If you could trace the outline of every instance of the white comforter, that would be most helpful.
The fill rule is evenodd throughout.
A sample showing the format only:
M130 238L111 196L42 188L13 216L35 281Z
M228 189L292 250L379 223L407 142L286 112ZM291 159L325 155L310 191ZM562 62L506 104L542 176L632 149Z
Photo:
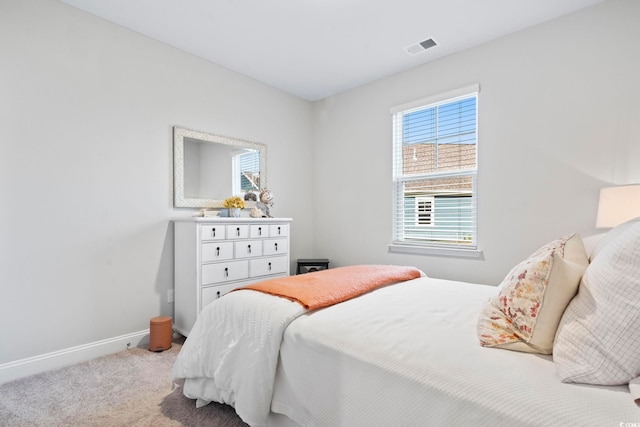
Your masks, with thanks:
M300 426L412 426L435 425L550 426L618 426L622 423L640 423L640 410L629 397L628 386L600 387L561 383L557 378L551 357L480 347L476 334L476 321L482 303L496 291L493 287L425 278L420 279L385 287L338 305L304 314L295 302L250 291L234 292L208 307L197 322L178 359L174 374L182 378L196 377L185 382L185 395L207 401L213 400L234 405L240 417L252 426L264 425L268 412L284 414ZM239 314L251 305L256 312Z
M177 379L186 378L183 393L189 398L198 399L197 405L202 406L214 401L234 406L239 416L251 426L266 426L269 413L275 373L283 332L290 322L306 311L296 302L254 291L244 290L230 293L208 305L201 313L179 354L173 370L173 376Z

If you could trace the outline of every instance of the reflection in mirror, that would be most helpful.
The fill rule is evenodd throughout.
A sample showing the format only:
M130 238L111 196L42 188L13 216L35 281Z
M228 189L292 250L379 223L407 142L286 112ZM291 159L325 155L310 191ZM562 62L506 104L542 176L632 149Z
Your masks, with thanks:
M247 192L260 192L260 154L258 150L249 148L241 148L219 144L214 144L188 138L184 138L184 193L186 198L203 199L224 199L231 194L243 196ZM209 167L214 164L217 167Z
M221 207L224 199L233 195L244 197L247 192L258 193L265 184L266 178L266 145L187 129L175 126L174 131L174 206L179 207Z

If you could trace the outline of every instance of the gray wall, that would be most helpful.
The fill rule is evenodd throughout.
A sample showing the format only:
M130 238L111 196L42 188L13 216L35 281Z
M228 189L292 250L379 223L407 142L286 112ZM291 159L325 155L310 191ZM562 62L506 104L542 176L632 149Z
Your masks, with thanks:
M172 125L176 125L268 144L269 185L276 197L274 215L295 218L292 227L292 258L312 255L312 206L301 202L301 193L308 197L311 186L311 104L300 99L52 0L0 0L0 224L0 364L146 329L152 316L173 314L172 304L167 304L167 290L173 287L173 229L169 218L193 214L193 210L172 209Z
M573 232L586 236L598 233L594 228L599 188L614 183L640 182L640 83L640 60L637 44L640 39L640 2L632 0L613 0L381 80L318 102L314 104L314 148L316 219L314 223L315 255L332 259L334 266L371 262L417 265L430 276L492 284L498 284L513 265L547 242ZM478 134L479 247L483 252L484 260L468 260L387 253L391 237L391 107L475 83L480 83Z

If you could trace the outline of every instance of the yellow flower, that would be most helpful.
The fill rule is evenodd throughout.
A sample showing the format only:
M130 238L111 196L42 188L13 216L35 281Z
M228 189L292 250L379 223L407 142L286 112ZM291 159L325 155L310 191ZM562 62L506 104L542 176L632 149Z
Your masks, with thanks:
M243 209L245 208L245 204L243 200L239 197L235 196L231 197L224 200L223 205L226 208L238 208Z

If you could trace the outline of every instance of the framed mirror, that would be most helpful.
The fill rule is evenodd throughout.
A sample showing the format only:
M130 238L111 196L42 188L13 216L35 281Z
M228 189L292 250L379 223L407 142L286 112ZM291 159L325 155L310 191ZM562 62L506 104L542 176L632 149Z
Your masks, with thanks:
M224 199L233 196L243 197L248 192L258 195L261 189L266 187L266 176L267 150L265 144L238 139L174 126L173 130L174 152L174 207L211 208L222 208Z

